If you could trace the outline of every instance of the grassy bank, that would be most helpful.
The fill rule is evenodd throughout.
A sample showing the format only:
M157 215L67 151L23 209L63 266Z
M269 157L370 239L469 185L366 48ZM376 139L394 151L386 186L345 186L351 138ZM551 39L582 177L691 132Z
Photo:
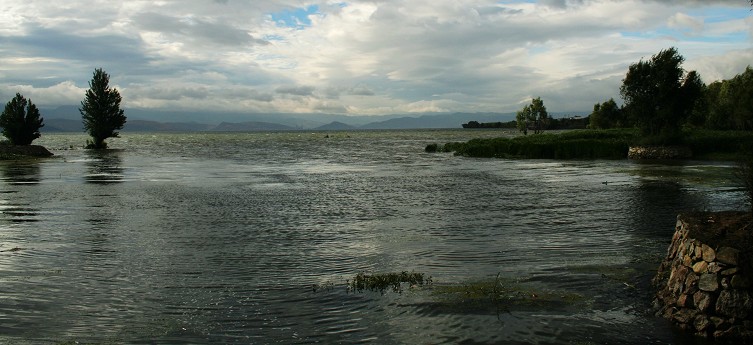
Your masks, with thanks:
M630 146L639 145L655 142L656 138L642 138L636 129L612 129L610 130L574 130L555 134L549 133L509 138L475 139L465 142L454 142L443 144L431 144L426 147L426 152L453 152L457 155L472 157L518 158L529 159L622 159L626 158ZM693 130L683 132L682 136L676 139L676 145L688 146L692 151L695 159L711 159L732 160L738 157L748 148L753 147L753 132Z

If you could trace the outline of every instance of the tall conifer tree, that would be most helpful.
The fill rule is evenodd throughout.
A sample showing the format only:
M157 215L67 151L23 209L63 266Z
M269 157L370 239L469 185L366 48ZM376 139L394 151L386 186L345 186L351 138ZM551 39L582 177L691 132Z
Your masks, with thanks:
M98 149L107 147L104 140L111 137L118 137L118 130L122 129L127 120L123 110L119 108L122 99L118 91L109 87L109 75L100 68L96 68L93 74L93 77L89 84L90 88L86 93L86 99L81 104L80 112L83 118L84 129L89 133L93 140L87 147Z

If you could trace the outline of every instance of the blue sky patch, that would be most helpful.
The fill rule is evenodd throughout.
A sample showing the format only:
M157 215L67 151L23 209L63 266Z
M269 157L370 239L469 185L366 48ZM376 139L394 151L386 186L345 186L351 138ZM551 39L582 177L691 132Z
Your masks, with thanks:
M319 9L318 5L312 5L305 8L297 8L289 10L285 10L270 14L273 21L281 26L296 28L303 28L312 25L308 15L319 13Z

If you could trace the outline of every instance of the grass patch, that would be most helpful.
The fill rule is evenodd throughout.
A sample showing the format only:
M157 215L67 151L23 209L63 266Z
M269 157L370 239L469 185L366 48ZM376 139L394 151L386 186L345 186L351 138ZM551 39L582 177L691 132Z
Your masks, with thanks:
M544 309L549 310L557 308L564 308L584 302L584 297L580 294L569 292L537 289L517 281L501 279L498 275L495 279L473 281L461 284L439 285L432 286L431 297L432 302L425 305L435 309L450 312L494 312L527 309Z
M707 130L685 131L680 143L687 146L692 150L694 158L700 159L717 160L739 160L746 152L746 148L753 148L753 131L729 131Z
M443 146L444 152L453 152L457 155L472 157L541 159L621 159L627 157L628 148L635 138L637 132L633 130L575 130L556 134L549 133L511 138L474 139L464 143L448 143Z
M574 130L557 133L549 133L508 138L474 139L467 142L451 142L443 145L433 144L426 147L426 152L453 152L457 155L472 157L538 159L626 159L629 146L657 144L663 143L663 138L643 138L637 129L610 129L608 130ZM735 160L745 152L745 147L753 147L753 132L741 131L685 130L676 140L680 145L689 147L693 153L693 159Z
M359 273L351 280L347 281L348 289L352 291L361 292L365 290L384 292L389 289L395 292L403 292L403 285L407 285L411 287L418 286L422 286L425 284L431 284L432 280L431 277L426 278L423 273L419 273L403 271L399 273L385 273L368 275L364 273Z

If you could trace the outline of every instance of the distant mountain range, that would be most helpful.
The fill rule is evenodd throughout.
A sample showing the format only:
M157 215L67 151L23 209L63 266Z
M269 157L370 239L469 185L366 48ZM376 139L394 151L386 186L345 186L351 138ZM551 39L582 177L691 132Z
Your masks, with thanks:
M125 109L127 119L123 132L179 132L202 131L273 131L296 130L345 130L368 129L412 129L461 128L462 124L471 121L485 122L510 121L515 119L515 113L450 113L404 114L373 116L354 116L333 114L235 113L220 113L165 111L159 111L143 109ZM42 128L42 132L83 132L80 112L76 106L62 106L57 108L47 109L39 109L46 125ZM585 113L569 113L562 116L584 115Z

